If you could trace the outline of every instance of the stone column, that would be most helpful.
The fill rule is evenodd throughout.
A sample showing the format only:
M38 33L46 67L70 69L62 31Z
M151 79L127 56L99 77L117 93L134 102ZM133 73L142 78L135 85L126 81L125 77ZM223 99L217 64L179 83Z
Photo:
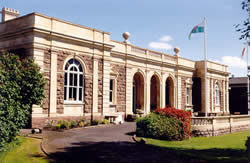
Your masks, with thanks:
M181 104L182 100L181 102L182 95L181 84L181 78L179 75L177 78L177 108L180 109L181 109Z
M213 113L214 109L214 104L213 106L214 102L214 84L213 86L214 80L213 79L209 79L212 81L210 81L211 85L211 110Z
M150 112L150 94L151 92L150 91L151 81L149 73L149 70L146 70L146 82L147 80L146 87L146 93L145 91L146 95L146 113L149 114Z
M93 96L92 100L93 98L93 103L92 108L94 116L96 112L97 114L98 110L98 59L94 57L93 60Z
M133 95L132 97L133 91L132 93L133 85L133 77L131 73L131 68L127 66L126 67L126 115L131 114L133 114L132 107Z
M51 71L50 76L50 100L49 113L50 117L56 116L57 100L57 54L53 52L51 52L51 68L50 73Z
M110 62L109 58L110 52L108 52L104 51L103 68L103 111L102 113L104 116L109 114L109 94L110 78Z

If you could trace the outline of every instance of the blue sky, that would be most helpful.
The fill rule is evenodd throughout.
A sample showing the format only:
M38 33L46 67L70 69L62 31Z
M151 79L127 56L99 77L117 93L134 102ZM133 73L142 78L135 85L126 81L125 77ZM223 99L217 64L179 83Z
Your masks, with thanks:
M226 64L229 66L230 72L236 76L246 76L246 58L240 59L241 52L244 46L242 41L238 40L240 34L236 32L233 25L240 23L247 17L247 13L241 10L241 0L177 0L100 0L48 0L39 1L35 0L0 0L0 7L6 7L16 9L23 15L33 12L36 12L68 21L98 29L111 33L111 40L123 41L122 33L126 31L130 32L130 42L134 45L155 50L164 52L170 54L174 54L172 47L180 47L180 56L195 60L201 60L204 58L203 39L203 34L196 34L192 35L192 39L188 41L188 34L194 26L202 22L205 16L207 20L207 59Z

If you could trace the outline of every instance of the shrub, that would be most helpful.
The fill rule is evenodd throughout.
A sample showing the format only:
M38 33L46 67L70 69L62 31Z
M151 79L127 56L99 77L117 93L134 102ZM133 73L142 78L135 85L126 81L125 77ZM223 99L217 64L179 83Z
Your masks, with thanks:
M57 124L55 127L57 128L55 129L60 129L61 128L61 124Z
M66 121L59 121L58 124L60 124L60 129L69 129L70 125L70 123Z
M98 125L100 123L99 120L92 120L91 125Z
M110 124L110 121L107 119L103 119L101 122L101 124Z
M80 121L78 124L79 127L84 127L84 122Z
M91 122L90 121L86 121L85 124L85 126L91 126Z
M182 134L182 132L181 123L177 120L173 118L166 117L166 116L154 113L152 113L142 118L138 118L136 122L136 132L137 136L145 137L149 137L158 139L171 140L179 140L183 139Z
M40 68L36 65L32 59L20 59L18 55L1 52L0 53L0 114L0 152L6 144L13 140L18 133L20 129L26 126L29 120L32 109L32 104L40 105L44 97L44 87L46 83L45 80L40 72Z
M72 120L70 121L69 122L69 127L72 128L77 127L77 122Z
M171 118L177 119L182 125L183 135L184 138L188 138L190 137L192 132L191 129L191 125L192 121L191 116L191 112L189 111L181 110L174 108L169 107L161 109L156 109L155 113Z

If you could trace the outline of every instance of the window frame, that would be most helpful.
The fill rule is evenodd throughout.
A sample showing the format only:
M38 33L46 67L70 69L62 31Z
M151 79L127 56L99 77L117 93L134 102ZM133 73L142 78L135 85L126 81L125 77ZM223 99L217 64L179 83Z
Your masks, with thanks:
M117 103L117 76L115 75L110 75L110 82L112 79L113 82L113 86L111 91L110 89L110 85L109 88L109 104L112 105L116 105ZM110 101L110 95L112 91L112 101Z
M215 86L215 104L216 106L220 106L220 89L218 83L216 83Z
M190 90L191 92L190 88L191 87L186 87L186 105L190 105Z
M66 63L64 67L64 103L69 104L82 104L84 100L84 71L83 66L80 61L74 58L70 58ZM73 91L75 88L76 90L76 99L74 100L69 100L70 98L70 89L72 89L72 98L74 98ZM82 86L80 86L80 75L82 75ZM74 80L75 74L77 79L76 84L75 84ZM72 76L72 85L70 84L71 82L71 74ZM72 71L71 72L71 68L76 69ZM81 100L79 99L80 97L80 92L81 94ZM72 60L73 60L71 64L70 61ZM68 66L67 69L66 71L66 66ZM65 87L66 89L66 94L65 92ZM81 67L81 70L78 68ZM77 60L78 64L76 62ZM65 82L65 80L66 81L66 85ZM67 73L67 77L66 75ZM80 91L81 89L81 93ZM65 79L66 77L66 80ZM66 95L66 98L65 96Z

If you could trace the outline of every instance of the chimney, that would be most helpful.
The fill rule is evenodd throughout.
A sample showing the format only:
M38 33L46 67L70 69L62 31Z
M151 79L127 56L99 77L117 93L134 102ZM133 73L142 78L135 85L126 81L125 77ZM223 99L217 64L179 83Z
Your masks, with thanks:
M18 10L16 10L8 8L2 8L1 15L2 13L2 22L8 21L9 20L14 19L18 17L20 16L18 15L20 15Z

